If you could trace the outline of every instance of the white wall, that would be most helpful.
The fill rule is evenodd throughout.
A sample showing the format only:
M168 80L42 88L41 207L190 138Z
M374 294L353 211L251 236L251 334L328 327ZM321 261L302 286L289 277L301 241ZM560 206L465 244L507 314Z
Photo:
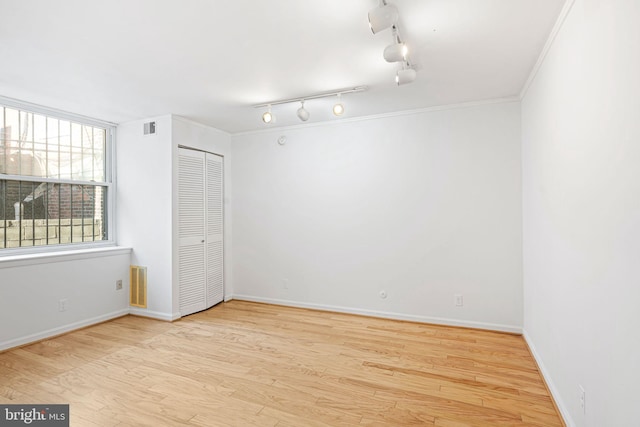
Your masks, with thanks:
M94 250L44 254L24 257L5 257L0 262L0 351L112 318L128 314L128 296L127 291L130 250L126 248L107 248ZM59 299L67 299L67 309L63 312L59 311ZM119 279L123 280L123 290L116 290L116 282Z
M117 195L116 212L118 244L134 248L130 263L147 267L148 296L147 309L131 310L136 313L167 320L177 319L179 315L173 304L172 257L172 132L172 115L157 117L120 124L117 130L116 162L117 170ZM156 121L156 135L143 135L143 122Z
M576 0L522 104L524 247L524 326L526 337L532 346L570 426L619 427L639 425L640 413L637 386L640 382L640 277L638 257L640 253L640 53L640 3L636 0ZM585 414L579 404L578 385L586 391Z
M179 318L175 250L175 225L177 185L174 179L177 164L175 160L178 144L225 155L225 296L232 294L231 258L230 139L228 134L175 116L167 115L118 125L116 148L116 180L117 190L116 211L118 247L0 258L0 350L31 342L129 313L130 309L128 302L129 264L148 266L148 309L131 309L134 313L167 320ZM143 136L143 123L148 121L157 121L156 135ZM59 312L60 299L67 299L67 311ZM116 290L116 280L123 280L123 290Z
M522 325L520 103L512 102L425 112L398 116L236 135L232 138L233 171L234 277L236 298L333 309L407 319L519 331ZM454 294L464 295L464 307L454 307ZM287 137L287 145L279 146L276 141L281 134ZM388 298L380 299L380 290L387 291Z
M144 309L132 309L133 313L166 320L173 320L179 318L177 263L177 228L174 220L177 216L177 163L178 144L225 156L225 295L232 293L231 252L230 175L231 171L230 148L230 136L224 132L172 115L166 115L125 123L118 126L117 151L117 178L118 190L117 194L118 244L133 247L132 263L148 267L148 307ZM143 123L156 120L157 130L155 135L143 135Z

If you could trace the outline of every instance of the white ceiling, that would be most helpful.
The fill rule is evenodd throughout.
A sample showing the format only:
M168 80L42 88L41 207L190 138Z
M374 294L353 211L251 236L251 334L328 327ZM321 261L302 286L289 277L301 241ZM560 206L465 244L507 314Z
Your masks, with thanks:
M401 34L410 48L410 60L420 68L415 83L399 87L393 83L397 64L388 64L382 57L383 48L393 41L389 29L374 35L368 29L367 12L379 4L378 0L267 1L251 0L0 0L0 95L18 99L118 123L168 113L180 115L232 133L266 128L253 104L361 85L369 86L368 92L344 95L345 118L518 95L540 53L565 0L389 0L399 8ZM311 121L338 120L329 113L334 99L307 101ZM295 114L298 104L274 107L278 126L301 124Z

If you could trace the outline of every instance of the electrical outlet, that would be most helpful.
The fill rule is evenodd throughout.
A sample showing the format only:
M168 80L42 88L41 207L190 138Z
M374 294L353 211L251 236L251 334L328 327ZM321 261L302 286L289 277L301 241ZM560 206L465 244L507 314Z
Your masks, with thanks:
M68 299L60 299L59 302L59 312L63 312L67 310L68 306Z
M282 279L282 288L286 290L287 288L288 290L288 279Z
M123 287L123 283L121 279L120 279L116 281L116 290L121 290Z
M454 297L454 302L455 306L460 307L464 306L463 305L463 295L459 294L455 294Z
M585 402L586 397L584 388L580 385L578 385L579 400L580 406L582 410L583 414L586 413Z

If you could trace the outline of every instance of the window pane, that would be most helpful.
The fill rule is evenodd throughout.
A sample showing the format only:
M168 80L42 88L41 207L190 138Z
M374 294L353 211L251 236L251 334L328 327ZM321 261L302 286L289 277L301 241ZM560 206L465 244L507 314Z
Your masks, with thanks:
M1 132L0 130L0 173L7 173L7 164L9 153L9 149L8 142L5 141L4 136L4 131L3 133L4 128L3 127Z
M105 212L106 188L89 185L79 185L0 180L0 248L24 247L98 241L106 239Z
M47 177L49 176L48 167L48 162L49 158L48 149L47 126L47 121L45 116L34 114L33 117L33 138L35 153L36 157L39 159L40 165L39 171L42 172L37 176Z
M4 126L6 138L14 143L13 146L16 147L18 146L17 142L19 141L19 111L9 108L5 108L5 122Z
M20 139L24 141L33 141L33 114L28 112L20 111Z
M81 161L80 165L81 175L81 179L85 181L89 181L93 180L93 160L92 156L93 140L93 127L89 126L83 126L82 133Z
M0 173L8 174L69 180L94 181L105 182L105 151L106 129L80 124L6 107L0 107L1 116L0 121Z
M4 220L5 216L5 205L4 207L6 181L0 181L0 249L5 247L6 220Z
M104 155L106 147L106 130L99 128L94 128L94 135L92 155L93 161L93 180L101 182L105 182L105 157Z
M0 211L0 249L20 247L65 244L106 240L107 187L83 183L105 182L107 157L106 144L106 129L19 109L0 105L0 175ZM54 182L45 182L39 179L44 178ZM21 175L34 181L19 178Z

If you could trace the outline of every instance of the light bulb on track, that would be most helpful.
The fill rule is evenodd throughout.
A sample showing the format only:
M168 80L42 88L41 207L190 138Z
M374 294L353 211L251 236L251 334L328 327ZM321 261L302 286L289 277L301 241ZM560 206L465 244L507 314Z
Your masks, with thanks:
M272 113L271 111L271 107L269 104L268 108L268 112L267 110L264 114L263 112L262 118L263 122L267 124L273 123L275 121L275 117Z
M398 71L396 75L395 81L398 86L413 82L416 78L417 74L415 69L411 68L405 68Z
M344 107L342 103L340 102L341 100L341 95L339 92L338 97L338 101L333 107L333 114L336 116L341 116L344 112Z
M308 120L310 116L310 113L304 108L304 104L305 102L303 99L301 102L301 106L297 111L297 115L300 120L303 121L303 122Z
M408 53L408 47L403 43L395 43L388 46L384 49L383 56L386 61L391 63L394 62L398 62L405 61Z

